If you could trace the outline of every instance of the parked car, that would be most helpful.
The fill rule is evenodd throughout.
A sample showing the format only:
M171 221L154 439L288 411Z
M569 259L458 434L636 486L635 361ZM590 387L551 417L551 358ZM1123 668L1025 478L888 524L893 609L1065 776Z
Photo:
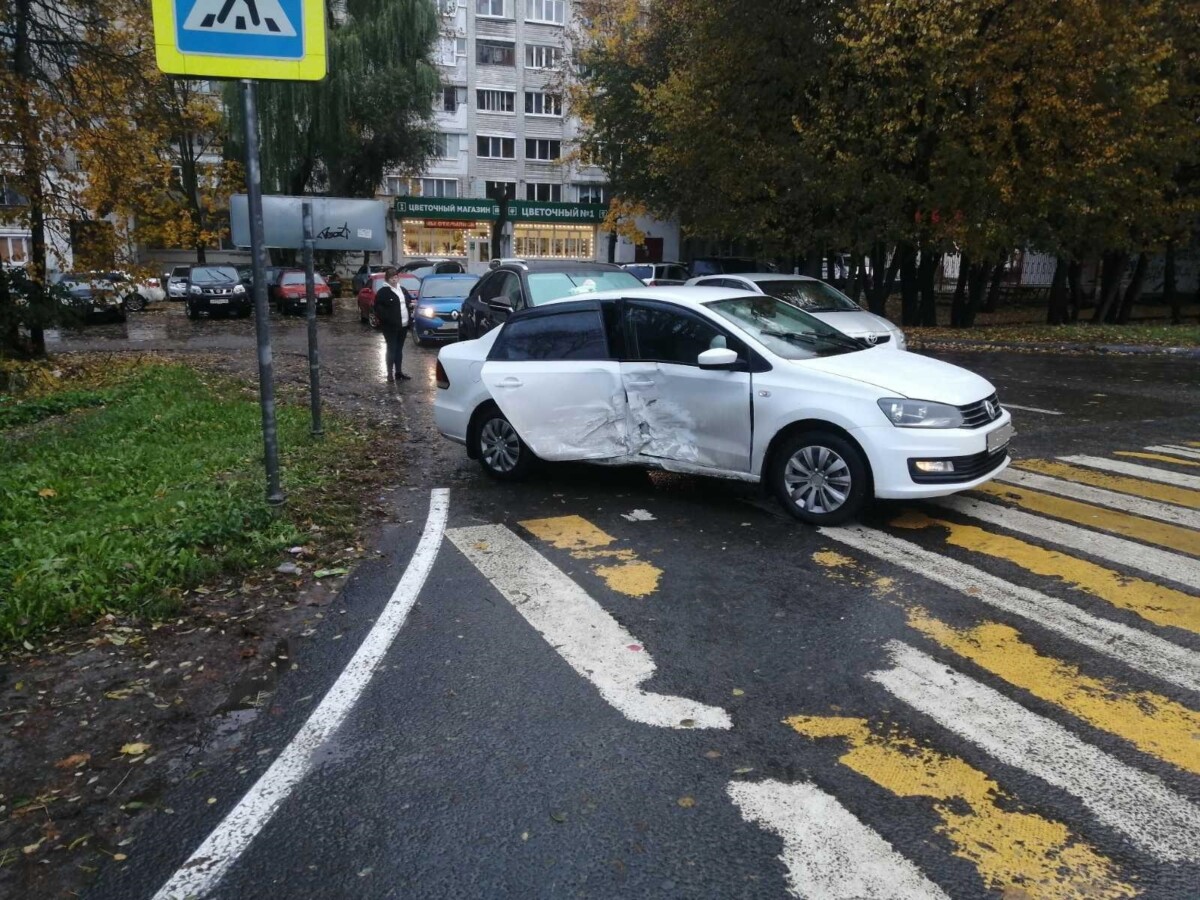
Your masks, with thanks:
M400 268L401 272L421 280L430 274L462 274L466 271L462 263L452 260L437 260L435 261L410 261Z
M126 305L129 310L134 311L143 310L147 304L163 301L166 297L166 293L159 278L151 277L140 280L131 277L123 273L112 273L115 282L127 284L132 288L126 294Z
M460 338L466 340L476 338L502 323L514 312L540 305L557 298L601 291L645 287L639 279L616 265L589 261L496 259L491 262L490 269L477 283L464 302L460 322Z
M352 279L352 289L356 295L367 285L371 278L376 274L381 273L389 266L385 265L380 264L371 266L364 265L359 267Z
M820 280L804 276L775 273L749 273L743 274L699 277L688 280L687 285L734 288L770 295L795 305L847 335L898 350L906 350L906 338L902 330L887 319L865 310L835 288Z
M166 277L167 289L167 299L181 301L186 299L191 266L175 266Z
M432 341L454 340L458 338L458 329L462 305L470 290L478 280L477 276L465 274L430 274L423 279L414 302L415 308L411 333L415 343L420 346Z
M229 265L191 266L184 311L189 319L197 319L201 314L246 317L250 315L253 307L252 295L241 282L236 267Z
M114 277L116 273L89 272L77 273L62 274L57 283L67 291L62 302L71 308L80 321L87 322L102 319L109 321L125 322L127 313L126 297L130 292L130 284L127 280L124 284Z
M750 258L736 257L700 257L693 260L690 266L690 277L718 274L752 272L761 271L767 267Z
M641 280L646 286L668 286L684 284L690 276L686 267L680 263L638 263L622 264L622 268Z
M279 274L276 284L271 287L271 297L279 313L283 315L307 313L307 291L306 272L302 269L282 269ZM333 295L328 285L319 273L314 273L314 286L317 304L317 312L332 315L334 311Z
M518 312L479 339L448 346L439 351L434 419L441 434L464 445L489 476L512 480L527 474L536 461L590 460L610 465L624 464L765 483L794 517L814 525L835 525L855 516L872 497L910 499L940 496L976 487L1006 468L1013 423L990 382L964 369L917 354L899 354L848 336L788 302L739 289L679 287L611 291L544 304Z

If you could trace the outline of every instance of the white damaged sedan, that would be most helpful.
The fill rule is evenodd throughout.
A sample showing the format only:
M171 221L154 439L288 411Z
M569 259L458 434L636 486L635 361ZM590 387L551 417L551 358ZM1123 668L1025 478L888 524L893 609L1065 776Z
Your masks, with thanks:
M765 483L795 517L812 524L833 525L855 516L869 499L937 497L977 486L1006 468L1013 422L988 381L961 368L915 354L894 352L848 336L790 304L770 296L726 288L665 287L608 292L557 301L518 313L485 336L440 350L435 418L442 435L462 444L494 478L513 479L525 475L537 459L633 465Z

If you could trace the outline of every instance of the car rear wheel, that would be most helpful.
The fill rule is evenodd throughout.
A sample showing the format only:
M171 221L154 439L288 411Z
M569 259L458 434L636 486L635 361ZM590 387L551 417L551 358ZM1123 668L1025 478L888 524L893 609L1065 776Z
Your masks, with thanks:
M866 461L861 451L851 442L836 434L823 431L805 431L787 438L773 456L769 475L771 487L787 511L800 520L813 525L837 525L855 517L869 499L870 480Z
M185 300L185 313L187 318L195 320L194 319L198 318L198 314L192 303L189 301Z
M146 299L137 291L131 291L125 298L125 305L127 310L135 312L142 311L146 305Z
M510 422L496 406L484 411L475 434L476 448L481 465L485 473L494 478L508 481L519 480L527 476L534 462L534 456Z

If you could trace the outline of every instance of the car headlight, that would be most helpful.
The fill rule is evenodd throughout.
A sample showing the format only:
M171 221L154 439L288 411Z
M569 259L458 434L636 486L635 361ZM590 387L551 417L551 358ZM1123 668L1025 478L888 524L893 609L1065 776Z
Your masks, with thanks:
M963 423L962 414L955 406L927 401L892 398L886 398L878 401L879 408L895 427L924 428L954 428L961 427Z
M239 283L233 287L233 294L245 294L245 286Z
M189 293L196 295L201 295L202 291L200 287L194 285L189 288Z
M437 318L437 312L435 308L431 306L421 306L418 311L418 315L424 318Z

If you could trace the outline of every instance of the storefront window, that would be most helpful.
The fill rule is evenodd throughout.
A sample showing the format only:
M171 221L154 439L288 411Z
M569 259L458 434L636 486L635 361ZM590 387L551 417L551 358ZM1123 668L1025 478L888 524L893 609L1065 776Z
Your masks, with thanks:
M429 227L421 220L404 220L403 225L404 256L415 257L428 257L432 256L459 257L466 255L465 242L465 231L461 229Z
M587 226L524 224L514 225L513 251L516 257L523 258L594 259L594 228Z

